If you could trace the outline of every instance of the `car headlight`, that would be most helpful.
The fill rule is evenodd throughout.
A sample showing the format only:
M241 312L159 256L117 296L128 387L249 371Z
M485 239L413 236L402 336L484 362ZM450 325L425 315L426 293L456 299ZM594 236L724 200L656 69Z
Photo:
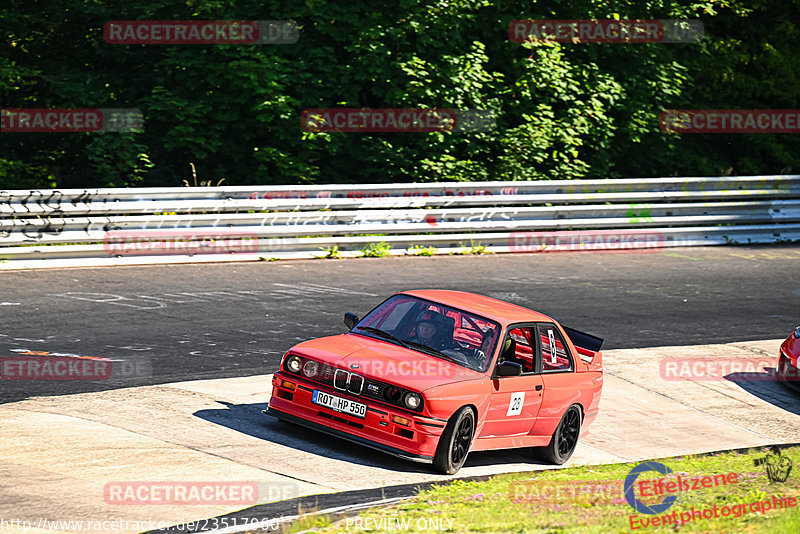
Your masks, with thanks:
M288 357L286 361L286 368L291 372L296 373L300 372L302 366L302 362L301 358L295 355L291 355L293 356Z
M404 398L404 402L407 407L412 410L418 410L422 403L422 399L420 395L415 393L407 393Z
M303 370L303 374L308 378L312 378L318 374L319 368L319 364L314 361L309 360L304 363L302 370Z
M800 324L794 332L794 337L800 339Z

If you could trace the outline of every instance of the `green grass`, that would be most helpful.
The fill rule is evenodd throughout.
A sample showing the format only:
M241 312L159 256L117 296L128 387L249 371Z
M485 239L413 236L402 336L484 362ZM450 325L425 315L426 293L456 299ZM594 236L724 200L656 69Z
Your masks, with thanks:
M766 456L763 449L660 460L672 473L663 476L653 471L640 474L639 482L663 477L666 482L677 480L679 474L683 479L737 473L736 483L675 493L678 499L668 510L656 515L639 514L627 503L622 492L622 482L636 463L585 466L539 472L499 475L487 481L459 481L425 490L413 499L392 507L373 509L348 519L342 519L329 526L318 525L313 531L323 533L364 532L365 528L356 526L355 519L369 520L370 532L389 531L388 527L374 530L382 519L410 520L410 532L426 531L431 519L438 519L448 532L534 533L679 532L791 533L800 532L800 446L781 451L796 464L785 482L769 482L763 466L754 465L754 460ZM676 512L679 524L681 512L727 506L741 511L743 505L773 497L793 497L798 500L795 507L782 510L746 512L738 516L691 520L680 526L652 526L631 530L630 516L651 519ZM647 505L658 504L664 496L644 497L636 485L636 496Z
M316 508L309 510L303 510L301 507L298 511L299 518L291 523L281 526L280 534L295 534L303 532L312 531L316 529L327 527L331 525L331 521L330 516L318 514ZM275 532L273 529L267 531Z
M390 254L391 245L388 244L383 241L379 243L371 243L363 247L361 251L363 257L382 257L389 256Z
M491 252L486 245L484 245L479 242L474 242L472 239L468 245L462 243L458 244L463 248L458 252L454 254L467 255L475 255L490 254Z
M342 259L341 253L338 248L338 245L334 245L331 247L320 247L326 254L323 256L318 256L318 258L333 259Z
M436 248L432 246L424 247L420 245L413 245L408 248L408 253L412 255L423 256L432 256L436 254L437 250Z

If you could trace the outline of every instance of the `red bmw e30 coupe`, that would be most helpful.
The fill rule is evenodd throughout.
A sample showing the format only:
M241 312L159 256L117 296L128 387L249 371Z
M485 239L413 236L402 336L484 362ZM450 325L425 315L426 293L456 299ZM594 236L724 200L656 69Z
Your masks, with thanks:
M791 335L781 344L777 368L777 378L785 384L794 388L800 390L800 327L799 325Z
M361 319L351 312L344 315L348 333L306 341L287 350L275 375L267 414L417 462L430 463L441 473L453 474L463 466L469 451L533 447L541 458L559 465L567 461L574 451L582 428L586 428L597 416L603 380L601 345L602 339L564 327L548 316L511 303L471 293L441 290L402 291L390 297Z

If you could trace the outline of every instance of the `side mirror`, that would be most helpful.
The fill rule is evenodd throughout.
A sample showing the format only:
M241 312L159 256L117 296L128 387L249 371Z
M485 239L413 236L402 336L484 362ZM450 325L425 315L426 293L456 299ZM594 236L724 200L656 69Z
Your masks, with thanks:
M518 363L509 361L503 361L497 366L496 371L496 376L520 376L522 373L522 365Z
M350 330L358 323L359 319L358 315L354 313L350 312L346 312L344 315L344 323Z

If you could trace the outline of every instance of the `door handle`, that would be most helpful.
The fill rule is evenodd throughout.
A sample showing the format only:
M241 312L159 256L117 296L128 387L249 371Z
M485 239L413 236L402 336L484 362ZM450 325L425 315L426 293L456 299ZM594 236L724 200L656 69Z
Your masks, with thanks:
M536 391L538 391L542 390L543 385L536 385L535 388Z

